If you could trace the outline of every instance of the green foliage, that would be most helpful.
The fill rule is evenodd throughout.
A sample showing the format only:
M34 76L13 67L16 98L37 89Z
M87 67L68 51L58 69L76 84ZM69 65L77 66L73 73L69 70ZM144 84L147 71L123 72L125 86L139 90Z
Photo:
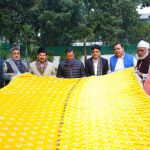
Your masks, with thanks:
M51 62L53 62L54 58L54 56L52 52L51 51L47 51L48 55L48 60Z
M20 30L23 24L27 23L28 22L30 17L29 14L29 8L31 8L33 3L32 2L34 1L30 0L27 1L23 0L5 0L1 0L0 3L0 36L2 36L6 38L11 43L13 43L15 41L19 41L20 37Z
M69 45L76 41L81 41L86 43L86 41L98 41L100 40L107 44L111 44L118 40L122 42L130 42L128 43L136 42L138 36L143 36L143 33L137 33L137 29L141 26L139 21L139 17L136 10L137 6L141 3L143 4L143 7L150 6L149 0L124 0L120 1L114 0L77 0L27 0L29 1L21 0L0 0L0 37L3 37L11 43L15 41L18 42L23 43L28 51L31 49L29 45L31 44L49 46L62 46Z
M62 54L60 57L60 62L64 61L66 57L65 54Z
M0 52L0 57L1 55L4 59L8 58L9 54L8 52L1 49Z
M150 5L150 0L142 0L142 6L145 7L149 7Z
M80 60L82 55L83 55L83 53L79 51L76 51L75 53L75 57Z
M142 39L148 41L150 40L150 23L146 22L141 22L143 23L140 23L137 29L136 34L137 32L137 38L136 36L137 40L138 41Z

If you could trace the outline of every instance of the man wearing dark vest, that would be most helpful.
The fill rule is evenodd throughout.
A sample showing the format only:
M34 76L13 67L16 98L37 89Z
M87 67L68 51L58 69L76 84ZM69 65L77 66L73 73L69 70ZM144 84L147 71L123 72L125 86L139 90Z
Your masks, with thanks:
M98 45L93 45L92 48L92 57L86 60L85 64L85 68L86 76L90 76L94 75L95 76L99 76L107 74L108 70L108 60L104 58L101 57L100 52L100 46Z
M149 66L149 70L147 76L147 77L144 83L144 87L143 87L146 93L150 96L150 68Z
M4 78L6 82L6 84L15 76L23 73L28 72L29 67L28 66L27 62L25 62L25 61L21 59L20 52L20 51L19 47L15 45L15 46L12 47L10 51L10 57L4 61Z
M120 45L122 44L118 42L116 43L115 43L113 47L114 47L114 53L115 55L110 58L110 68L111 72L122 70L126 68L133 67L131 66L136 66L136 60L133 56L128 54L124 52L124 49L122 45Z
M138 75L143 79L143 77L145 78L148 73L148 71L150 63L150 54L149 50L150 46L148 42L142 40L138 43L137 48L137 52L139 59L137 63L137 67L136 65Z

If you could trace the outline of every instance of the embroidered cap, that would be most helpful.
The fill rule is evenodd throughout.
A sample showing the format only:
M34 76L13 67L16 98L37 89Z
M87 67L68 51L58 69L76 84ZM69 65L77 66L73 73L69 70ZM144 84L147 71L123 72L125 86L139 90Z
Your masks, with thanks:
M45 53L47 56L47 52L44 47L40 47L38 50L37 55L39 55L41 53Z
M150 46L149 43L143 40L142 40L138 43L137 48L142 47L148 48L149 50Z
M12 51L17 50L21 51L20 50L20 49L18 45L16 44L14 44L10 50L9 53L12 53Z

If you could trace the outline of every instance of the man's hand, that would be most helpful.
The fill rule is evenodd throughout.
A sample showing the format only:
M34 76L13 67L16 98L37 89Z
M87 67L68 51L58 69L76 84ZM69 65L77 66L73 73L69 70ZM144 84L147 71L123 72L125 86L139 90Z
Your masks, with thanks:
M143 73L139 72L136 73L140 76L139 77L143 78Z

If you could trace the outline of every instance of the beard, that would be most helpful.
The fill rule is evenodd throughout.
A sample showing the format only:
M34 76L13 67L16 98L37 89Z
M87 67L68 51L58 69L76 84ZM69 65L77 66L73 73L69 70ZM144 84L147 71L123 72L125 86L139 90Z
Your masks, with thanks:
M149 52L147 51L143 56L139 56L139 59L145 59L148 55Z

